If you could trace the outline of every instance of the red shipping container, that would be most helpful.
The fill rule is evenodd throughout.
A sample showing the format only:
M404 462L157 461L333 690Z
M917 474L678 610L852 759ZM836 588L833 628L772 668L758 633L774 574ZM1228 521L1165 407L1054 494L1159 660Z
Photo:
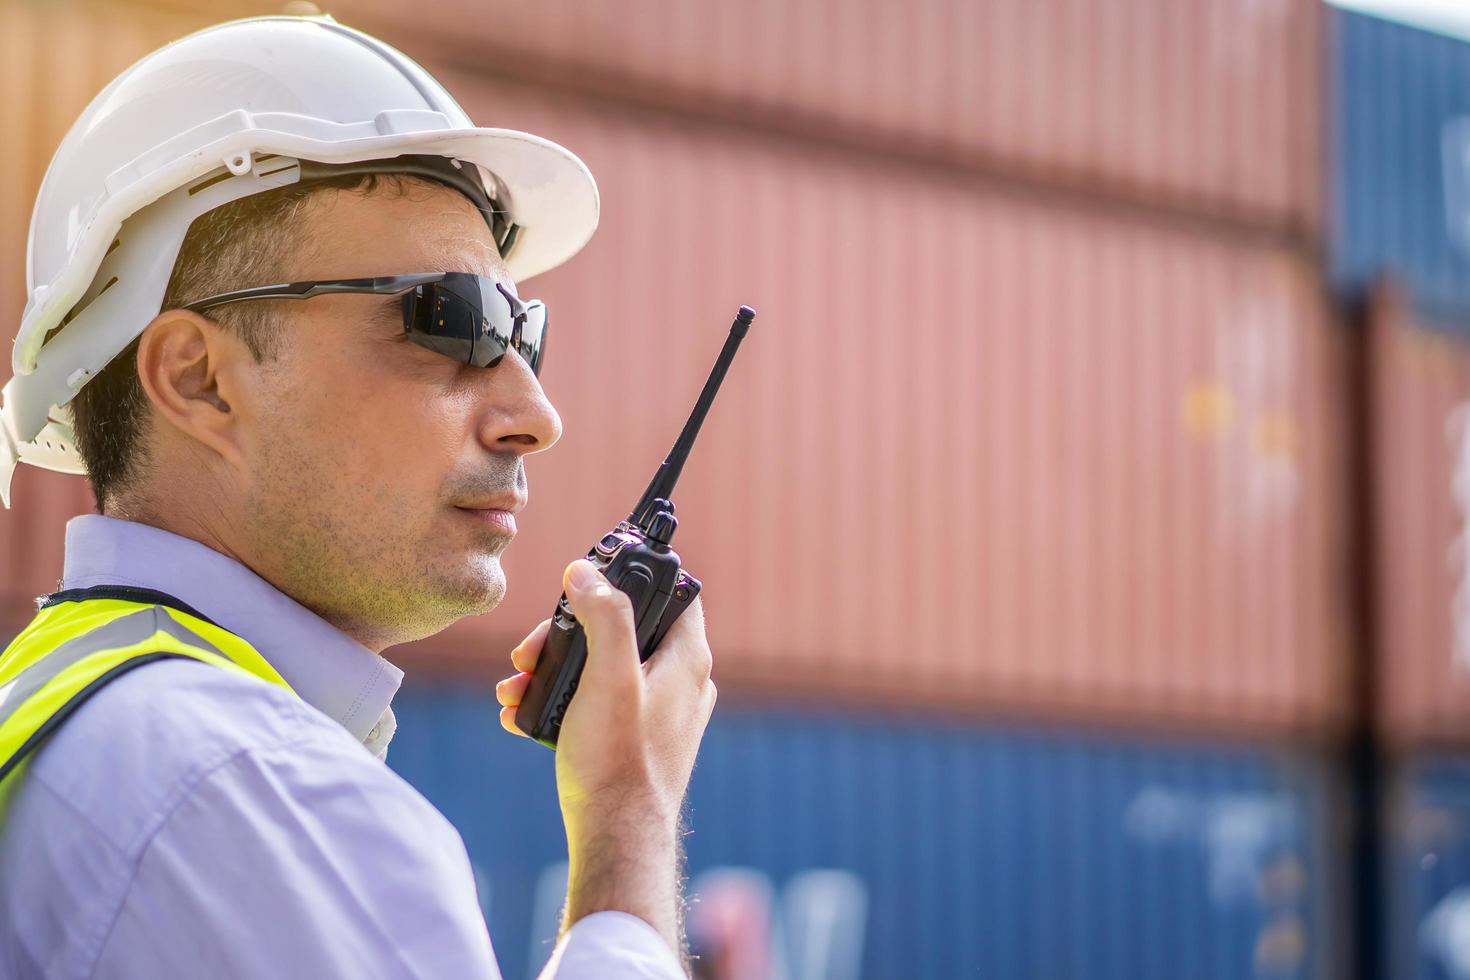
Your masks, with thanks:
M954 165L1095 190L1120 198L1312 231L1320 221L1322 12L1316 0L989 0L925 0L901 5L874 0L769 0L708 4L663 0L439 0L428 8L387 0L337 0L318 4L345 22L377 32L420 60L563 91L624 100L837 143L854 152L946 161ZM194 18L219 19L280 10L280 6L230 0L152 0Z
M1397 747L1442 741L1464 744L1470 730L1470 534L1470 345L1418 324L1405 297L1389 288L1376 295L1369 317L1369 381L1373 451L1375 680L1379 716L1385 737Z
M432 640L432 649L494 674L510 641L549 611L561 567L627 510L681 424L738 303L762 310L679 490L681 552L705 582L722 683L745 693L1032 711L1277 731L1334 728L1344 717L1342 546L1342 350L1311 262L1264 242L1222 240L1178 224L1121 220L1115 215L797 143L528 95L462 75L450 81L475 118L526 127L572 146L598 175L605 199L604 227L581 257L533 285L552 302L560 338L545 381L567 424L563 445L531 463L533 499L509 563L513 587L501 611Z

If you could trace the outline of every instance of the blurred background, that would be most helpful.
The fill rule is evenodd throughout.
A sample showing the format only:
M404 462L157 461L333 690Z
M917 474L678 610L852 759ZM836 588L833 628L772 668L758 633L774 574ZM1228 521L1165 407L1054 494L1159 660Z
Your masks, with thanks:
M603 190L603 226L582 255L521 291L548 300L556 330L545 384L567 427L558 450L530 462L532 501L507 564L512 588L500 610L389 656L408 672L390 764L424 791L464 833L506 977L531 977L549 953L566 872L549 752L500 732L492 692L513 644L552 609L561 568L628 511L682 423L739 303L761 310L678 490L681 554L703 580L722 698L690 790L691 935L702 977L785 980L975 976L1010 978L1470 978L1470 40L1468 5L1365 3L1348 10L1309 0L538 0L341 0L321 8L396 45L440 76L478 124L525 129L563 143L586 160ZM19 322L29 209L52 151L81 108L121 69L160 44L218 20L284 9L240 0L0 0L0 312ZM0 514L0 625L17 631L60 575L63 522L93 507L85 481L21 467L14 511Z

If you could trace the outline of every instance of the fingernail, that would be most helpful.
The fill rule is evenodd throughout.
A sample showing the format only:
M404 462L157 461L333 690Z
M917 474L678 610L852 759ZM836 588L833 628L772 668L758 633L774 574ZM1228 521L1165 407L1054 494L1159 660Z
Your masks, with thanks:
M584 591L593 587L598 582L598 576L593 564L584 560L579 560L573 564L569 577L571 585L580 591Z

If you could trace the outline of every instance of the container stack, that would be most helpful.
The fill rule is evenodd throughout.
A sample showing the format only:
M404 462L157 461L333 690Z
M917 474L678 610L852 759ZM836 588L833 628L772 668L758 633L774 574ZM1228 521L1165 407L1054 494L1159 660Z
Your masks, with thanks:
M1462 937L1470 926L1467 862L1470 858L1470 558L1470 171L1470 42L1356 13L1338 12L1330 19L1334 104L1332 217L1329 250L1333 284L1344 305L1357 311L1368 355L1363 385L1373 477L1369 518L1372 552L1374 724L1384 785L1385 976L1465 976L1470 964Z
M507 562L510 594L497 611L390 656L409 673L391 758L464 832L506 977L532 976L548 954L564 870L550 755L499 732L489 684L509 670L508 649L552 609L562 568L628 510L680 427L739 304L761 311L677 491L680 554L703 581L721 699L690 794L691 935L704 977L1327 977L1347 974L1340 745L1359 722L1355 667L1352 339L1334 300L1385 262L1354 247L1341 192L1323 216L1327 106L1344 104L1344 20L1310 0L1056 0L730 3L438 0L430 11L383 0L342 0L330 12L393 42L440 77L479 124L531 130L582 156L603 190L602 228L581 256L521 289L547 300L556 334L544 382L566 425L561 445L529 463L532 499ZM0 182L0 305L18 319L28 205L64 127L108 78L153 47L209 22L262 10L242 2L0 3L0 87L0 131L18 134ZM1435 452L1470 370L1385 299L1376 384L1399 385L1400 400L1375 397L1376 424L1426 419L1434 437L1384 444L1424 468L1380 473L1373 500L1413 532L1377 522L1384 580L1457 541L1456 487ZM1387 593L1373 646L1419 664L1383 693L1383 719L1426 719L1423 737L1452 738L1461 699L1452 656L1453 575ZM91 506L81 481L24 472L0 536L13 561L0 601L11 621L56 580L63 518ZM1415 839L1463 841L1470 793L1418 788L1459 773L1454 757L1417 757L1402 770ZM1330 277L1319 256L1328 218L1335 247Z

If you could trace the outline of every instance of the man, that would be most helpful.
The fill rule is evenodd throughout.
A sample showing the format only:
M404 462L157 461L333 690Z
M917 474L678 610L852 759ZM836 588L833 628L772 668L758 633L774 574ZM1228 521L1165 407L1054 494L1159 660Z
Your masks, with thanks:
M438 83L392 48L324 18L255 18L201 32L143 59L98 96L56 153L32 218L31 294L4 403L5 485L16 458L62 469L84 461L102 513L69 524L62 586L0 660L0 977L481 977L498 975L461 839L437 811L381 762L395 727L389 703L402 675L379 652L494 607L505 589L500 563L528 494L522 459L555 443L561 423L537 382L546 310L517 296L515 282L575 253L596 225L596 187L569 152L525 134L474 129ZM589 663L554 756L571 862L564 928L547 973L565 977L679 977L682 947L677 836L681 801L715 696L700 609L690 608L646 667L639 663L627 601L586 562L577 561L562 584L589 637ZM511 655L517 673L497 689L509 730L545 634L544 622Z

